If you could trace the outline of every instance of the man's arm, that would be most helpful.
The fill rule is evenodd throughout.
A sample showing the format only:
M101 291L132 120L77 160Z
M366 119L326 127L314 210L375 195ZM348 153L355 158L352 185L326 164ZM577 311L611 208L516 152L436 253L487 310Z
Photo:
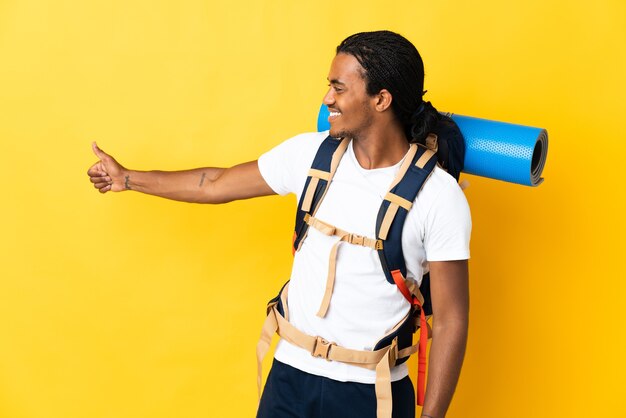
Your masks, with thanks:
M90 167L87 173L95 188L101 192L133 190L174 200L197 203L224 203L236 200L275 194L263 178L259 170L257 160L237 165L230 168L201 168L189 170L168 172L160 171L139 171L127 169L117 162L114 158L103 151L94 143L93 151L100 160Z
M469 304L469 283L468 264L467 260L430 262L431 295L433 314L432 342L430 350L428 380L424 406L422 412L422 417L441 418L445 416L453 395L460 373L466 346L468 330Z

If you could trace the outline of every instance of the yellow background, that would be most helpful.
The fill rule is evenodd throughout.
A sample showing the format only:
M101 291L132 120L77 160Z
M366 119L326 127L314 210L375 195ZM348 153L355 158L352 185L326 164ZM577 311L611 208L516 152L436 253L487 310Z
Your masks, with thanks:
M255 348L266 302L289 276L293 197L274 197L213 207L178 203L131 193L98 195L84 173L95 160L89 145L94 140L126 166L137 169L180 169L207 165L225 166L251 159L298 132L313 130L335 45L352 32L387 28L402 33L414 42L425 59L427 97L439 110L548 128L550 141L544 184L535 189L466 175L472 184L466 192L473 214L471 277L471 330L465 365L448 417L625 417L626 373L624 226L623 173L626 131L622 117L626 92L626 5L622 0L574 1L517 0L457 1L229 2L142 0L0 0L0 230L0 418L251 417L256 409Z

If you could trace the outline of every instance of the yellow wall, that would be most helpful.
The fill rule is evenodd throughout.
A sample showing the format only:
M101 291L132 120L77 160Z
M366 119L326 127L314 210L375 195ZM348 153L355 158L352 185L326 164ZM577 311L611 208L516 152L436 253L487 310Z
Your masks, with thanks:
M254 350L266 300L272 297L289 274L293 198L266 198L213 207L177 203L130 193L98 195L84 173L95 160L89 147L92 139L130 168L178 169L206 165L227 165L254 158L290 135L313 129L334 47L343 37L357 31L387 28L403 33L417 45L426 61L428 98L441 110L544 127L550 132L550 144L544 184L535 189L474 177L467 192L473 214L471 277L471 332L464 370L448 417L626 417L624 380L626 347L623 295L626 289L622 250L625 233L622 172L626 130L621 120L626 94L626 6L622 0L574 1L517 0L457 1L229 2L142 0L1 0L0 5L0 230L0 418L250 417L256 406Z

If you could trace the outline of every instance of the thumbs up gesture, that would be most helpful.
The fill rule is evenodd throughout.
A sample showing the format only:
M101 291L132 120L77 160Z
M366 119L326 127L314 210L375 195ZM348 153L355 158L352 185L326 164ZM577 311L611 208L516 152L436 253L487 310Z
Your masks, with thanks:
M105 193L109 191L119 192L129 188L125 186L125 175L126 169L121 165L111 156L100 149L94 141L92 147L94 154L98 157L99 161L92 165L87 172L88 175L95 188L101 193Z

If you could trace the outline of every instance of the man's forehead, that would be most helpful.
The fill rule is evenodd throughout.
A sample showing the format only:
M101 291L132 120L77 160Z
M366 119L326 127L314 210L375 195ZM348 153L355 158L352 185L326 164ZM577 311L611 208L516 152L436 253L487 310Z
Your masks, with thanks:
M334 84L345 84L353 81L362 80L364 70L356 58L349 54L340 53L335 56L331 64L330 71L327 80Z

